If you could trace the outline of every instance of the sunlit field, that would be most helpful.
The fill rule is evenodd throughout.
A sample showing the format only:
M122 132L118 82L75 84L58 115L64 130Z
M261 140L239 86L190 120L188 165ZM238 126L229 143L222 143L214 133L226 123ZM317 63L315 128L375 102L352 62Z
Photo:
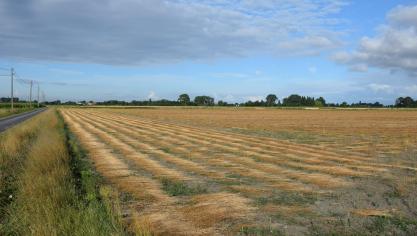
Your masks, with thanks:
M99 108L83 109L60 109L60 113L93 161L95 169L116 189L125 195L122 205L125 223L152 234L203 235L243 235L356 234L378 234L382 233L405 234L416 232L417 200L417 110L297 110L228 108L198 109L171 108L119 109Z
M0 0L0 236L307 236L417 236L417 0L168 0Z

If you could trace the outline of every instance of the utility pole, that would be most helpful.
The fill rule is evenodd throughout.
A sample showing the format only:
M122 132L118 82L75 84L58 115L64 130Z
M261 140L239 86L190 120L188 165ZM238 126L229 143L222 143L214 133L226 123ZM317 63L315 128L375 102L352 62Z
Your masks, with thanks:
M29 98L30 102L30 108L32 108L32 92L33 80L31 80L30 83L30 100Z
M13 95L14 89L14 83L13 85L14 81L14 68L11 68L11 110L13 113L14 107L14 93Z
M40 95L39 92L40 94L39 81L37 84L37 105L38 109L40 105L40 101L39 98L40 100L39 95Z

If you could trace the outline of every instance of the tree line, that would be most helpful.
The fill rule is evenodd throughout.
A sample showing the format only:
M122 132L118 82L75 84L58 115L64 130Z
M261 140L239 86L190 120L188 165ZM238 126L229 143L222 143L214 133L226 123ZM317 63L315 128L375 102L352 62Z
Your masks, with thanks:
M78 101L80 102L71 101L61 102L60 100L45 102L44 105L96 105L119 106L231 106L254 107L335 107L370 108L394 107L403 108L417 108L417 100L415 100L410 97L398 97L393 105L385 106L378 102L372 103L368 103L360 101L355 103L349 103L345 102L339 103L329 103L322 97L317 98L308 96L302 96L297 94L293 94L281 100L274 94L269 94L264 99L256 101L249 101L241 103L231 103L221 100L216 102L214 98L207 95L197 96L192 100L189 95L184 93L180 95L177 100L169 100L165 99L155 100L150 99L141 101L135 100L129 102L117 100L110 100L101 102L87 101ZM10 102L10 98L0 98L0 102Z
M14 97L13 99L14 107L17 108L23 108L30 107L30 101L22 100L17 97ZM7 97L0 97L0 108L10 108L11 104L11 98ZM32 106L36 107L37 105L37 100L33 100L32 102ZM40 103L40 107L43 107L44 102L41 105Z
M395 104L396 107L403 107L408 108L412 107L416 108L417 106L417 100L414 100L410 97L400 97L396 99Z

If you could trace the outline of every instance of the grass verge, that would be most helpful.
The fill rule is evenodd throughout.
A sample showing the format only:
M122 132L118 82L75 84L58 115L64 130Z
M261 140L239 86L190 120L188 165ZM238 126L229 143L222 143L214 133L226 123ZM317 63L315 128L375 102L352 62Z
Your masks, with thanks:
M0 137L1 143L0 159L2 184L0 191L1 206L0 227L0 235L121 235L125 234L114 203L116 194L110 188L98 186L97 178L85 159L85 153L78 148L76 140L72 137L64 126L63 121L54 110L50 110L8 131Z
M0 106L0 118L3 118L8 116L17 114L33 110L34 108L25 107L19 108L15 108L12 112L10 108L1 108Z

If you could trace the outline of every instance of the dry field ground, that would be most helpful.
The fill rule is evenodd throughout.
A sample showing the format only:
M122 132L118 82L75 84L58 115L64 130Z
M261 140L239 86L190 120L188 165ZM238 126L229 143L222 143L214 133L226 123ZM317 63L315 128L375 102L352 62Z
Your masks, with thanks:
M323 235L328 234L343 235L360 234L377 235L381 234L414 235L417 229L417 111L379 110L299 110L215 108L168 108L122 109L99 108L83 109L60 109L62 115L91 157L98 172L123 194L125 220L131 227L154 234L167 235Z

